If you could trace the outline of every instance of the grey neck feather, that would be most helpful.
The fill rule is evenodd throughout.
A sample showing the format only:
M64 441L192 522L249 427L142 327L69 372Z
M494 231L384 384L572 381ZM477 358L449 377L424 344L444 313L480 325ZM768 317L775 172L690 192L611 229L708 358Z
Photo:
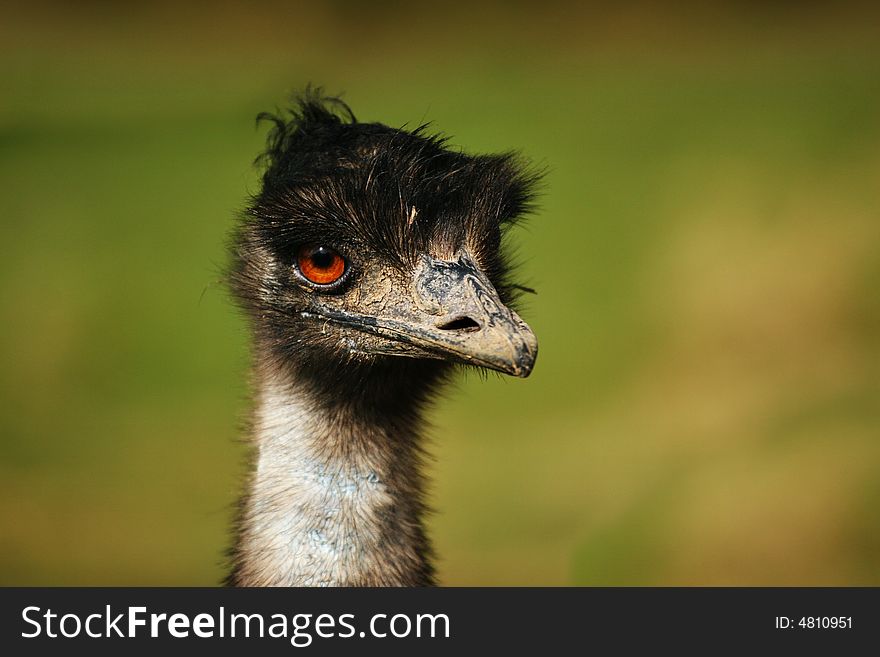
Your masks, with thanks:
M322 403L280 371L260 371L254 429L256 453L255 468L241 512L238 541L234 551L233 584L248 586L346 586L431 585L432 572L426 556L429 551L421 523L421 482L415 430L404 423L388 422L389 426L377 426L350 409Z

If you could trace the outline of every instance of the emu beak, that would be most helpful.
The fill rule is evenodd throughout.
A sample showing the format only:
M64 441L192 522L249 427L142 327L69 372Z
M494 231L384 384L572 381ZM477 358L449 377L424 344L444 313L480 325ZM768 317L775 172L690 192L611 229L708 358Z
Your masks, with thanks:
M537 355L537 339L528 325L513 311L503 304L494 286L465 252L452 261L435 260L423 255L416 269L412 283L410 299L387 299L382 312L375 316L324 307L314 313L304 313L363 332L381 336L389 340L386 344L371 351L388 355L458 360L524 378L531 374Z
M454 261L435 260L423 255L414 275L413 299L419 311L405 326L406 340L442 357L449 357L523 378L531 374L537 355L537 340L532 330L518 314L503 304L493 285L467 254L463 253Z

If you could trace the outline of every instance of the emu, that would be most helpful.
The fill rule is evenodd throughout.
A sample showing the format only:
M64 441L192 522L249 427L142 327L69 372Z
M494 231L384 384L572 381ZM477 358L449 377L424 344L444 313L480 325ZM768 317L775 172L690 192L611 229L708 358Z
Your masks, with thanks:
M473 156L449 148L446 139L429 133L426 126L409 130L358 121L343 101L309 89L282 113L259 115L272 123L262 157L262 182L231 239L230 285L252 332L254 411L251 423L253 463L237 518L228 584L236 586L425 586L435 584L432 554L424 526L422 412L457 365L485 368L520 377L529 376L537 355L536 335L510 306L524 289L513 282L501 239L505 229L531 210L537 175L511 153Z

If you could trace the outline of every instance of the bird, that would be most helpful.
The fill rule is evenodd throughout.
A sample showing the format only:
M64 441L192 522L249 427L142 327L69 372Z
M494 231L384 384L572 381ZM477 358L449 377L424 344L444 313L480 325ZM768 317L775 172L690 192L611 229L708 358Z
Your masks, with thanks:
M281 109L257 117L270 123L264 152L257 158L262 180L240 214L229 242L228 284L250 330L253 409L247 432L251 461L234 524L226 584L233 586L436 586L433 551L426 530L424 412L456 370L474 368L527 378L538 356L536 335L513 307L525 288L515 282L503 235L522 218L532 213L540 174L517 152L472 155L451 146L447 136L434 133L430 124L396 128L378 122L360 122L342 99L309 87Z

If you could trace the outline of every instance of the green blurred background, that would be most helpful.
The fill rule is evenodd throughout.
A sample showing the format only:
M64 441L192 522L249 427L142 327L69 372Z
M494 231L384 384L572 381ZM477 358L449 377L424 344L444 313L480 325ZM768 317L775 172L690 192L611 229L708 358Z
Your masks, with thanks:
M880 13L853 5L732 3L591 5L544 3L335 3L5 3L0 21L0 215L2 229L0 355L0 584L207 585L220 581L231 513L244 469L238 426L247 412L247 334L221 283L225 237L257 178L250 164L264 142L253 118L310 81L344 93L359 118L399 125L429 121L471 151L519 150L549 171L539 214L516 235L524 282L539 289L523 313L540 338L541 356L528 381L470 376L443 398L432 415L432 534L443 584L658 585L880 585Z

